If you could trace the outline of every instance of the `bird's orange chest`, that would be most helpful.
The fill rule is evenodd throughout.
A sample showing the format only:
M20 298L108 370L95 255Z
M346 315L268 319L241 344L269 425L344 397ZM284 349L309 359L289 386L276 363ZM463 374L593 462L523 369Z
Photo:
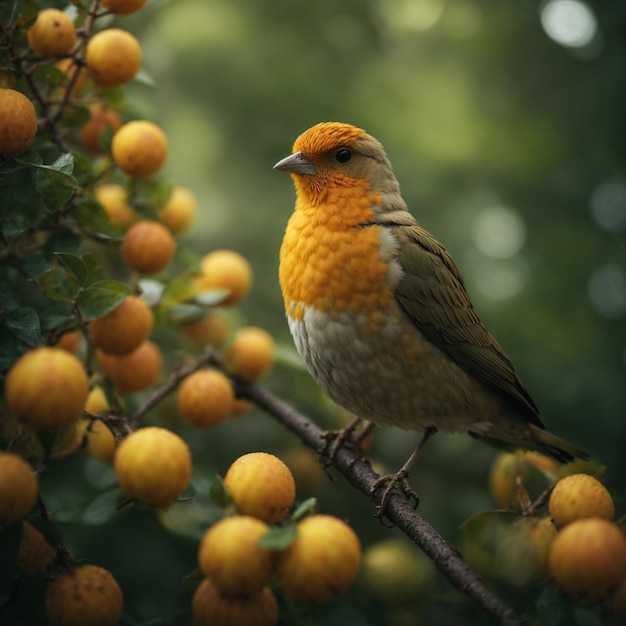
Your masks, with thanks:
M336 202L329 206L304 207L296 205L296 210L290 218L281 247L279 277L286 310L291 319L301 320L309 307L332 315L347 310L357 313L380 310L389 304L393 296L387 281L388 265L381 257L380 226L364 226L372 216L371 197L367 201L350 209L350 203L343 203L338 210Z

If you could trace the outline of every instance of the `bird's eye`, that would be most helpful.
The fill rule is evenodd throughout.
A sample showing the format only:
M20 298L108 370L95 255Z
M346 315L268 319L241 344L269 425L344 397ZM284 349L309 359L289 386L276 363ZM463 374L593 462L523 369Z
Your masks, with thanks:
M344 164L350 161L352 156L352 152L347 148L343 148L338 150L335 156L338 163Z

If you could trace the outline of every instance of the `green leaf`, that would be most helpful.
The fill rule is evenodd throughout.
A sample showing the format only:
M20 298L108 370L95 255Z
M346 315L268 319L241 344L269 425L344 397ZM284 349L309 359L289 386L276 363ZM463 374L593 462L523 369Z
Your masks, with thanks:
M119 488L116 486L98 495L85 509L81 520L84 524L98 526L107 522L117 514L116 507Z
M20 260L19 258L17 265L24 274L26 276L30 278L36 278L49 269L49 264L43 253L40 251L36 251L32 253L24 255Z
M199 304L206 306L216 306L222 303L227 298L230 293L230 290L224 289L212 289L210 290L202 291L195 296L194 300Z
M154 79L145 69L141 68L135 76L134 79L137 82L143 85L151 87L155 87L156 83Z
M120 241L124 238L120 229L111 224L110 220L106 212L102 206L94 200L85 198L76 203L73 210L73 214L83 227L92 233L96 234L101 238L106 238L112 241Z
M62 253L75 254L79 248L80 240L76 234L69 230L56 230L48 239L44 247L45 255L46 253L48 259L52 260L55 253Z
M77 188L77 181L71 176L58 170L41 167L38 172L37 181L37 188L40 193L47 208L52 211L58 210L68 201L72 194L73 190Z
M283 550L289 546L295 539L297 534L297 523L288 523L287 525L280 527L276 526L269 529L261 538L256 545L269 550L278 551Z
M86 266L82 259L75 255L60 252L55 254L54 257L63 268L67 270L67 272L75 277L80 286L84 286L88 277L88 271Z
M85 253L80 257L87 271L87 281L91 280L101 269L100 264L92 254L88 253Z
M306 500L299 505L293 513L292 518L295 522L297 522L310 515L316 512L317 508L317 501L315 497L311 497Z
M73 174L79 181L82 180L92 172L93 163L91 159L81 153L73 152L72 156L74 160L74 169ZM76 119L74 122L77 126L81 124L81 120ZM85 109L87 116L86 122L89 118L89 113L87 109Z
M79 290L80 286L74 277L67 274L62 268L56 267L45 272L38 277L37 284L44 294L50 299L71 302Z
M45 64L37 67L32 73L33 78L37 81L48 83L50 85L58 85L63 83L66 78L66 74L53 64Z
M20 307L10 311L3 315L5 327L20 341L31 347L36 345L39 341L41 329L40 328L40 321L36 311L31 308Z
M218 506L222 508L225 508L232 505L232 500L229 492L221 476L217 475L211 484L209 491L209 495L212 501Z
M91 320L101 317L109 312L124 300L127 296L132 294L132 290L127 286L120 282L112 280L105 280L94 283L79 293L77 300L77 304L82 314L86 319Z
M74 169L74 156L70 153L65 153L56 159L49 167L51 169L69 175L71 175Z

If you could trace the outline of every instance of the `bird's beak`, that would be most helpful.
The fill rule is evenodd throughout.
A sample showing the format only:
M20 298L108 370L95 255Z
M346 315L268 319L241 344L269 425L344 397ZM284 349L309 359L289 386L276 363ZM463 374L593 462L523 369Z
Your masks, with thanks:
M291 173L313 175L317 173L316 169L312 162L305 157L302 152L297 152L282 159L274 165L273 169L284 171Z

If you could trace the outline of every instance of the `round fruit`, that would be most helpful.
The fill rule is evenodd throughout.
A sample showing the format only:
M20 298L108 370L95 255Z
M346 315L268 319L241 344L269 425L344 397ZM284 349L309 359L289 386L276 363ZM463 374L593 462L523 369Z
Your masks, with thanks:
M91 456L106 462L112 462L115 455L115 446L116 442L115 437L108 426L100 420L81 420L80 427L80 431L86 440L86 449Z
M192 604L194 626L274 626L278 620L278 607L276 599L270 588L266 587L259 593L244 597L225 597L208 579L204 579L197 588L194 594Z
M201 262L202 273L198 279L198 285L201 290L223 289L230 292L221 304L228 306L238 303L251 288L253 277L252 269L248 261L240 254L231 250L217 250L204 256Z
M100 144L102 135L109 128L114 132L118 130L122 125L122 120L116 111L112 109L103 107L93 107L89 110L90 118L81 129L79 134L80 140L84 147L93 154L103 154L107 151Z
M179 186L174 186L167 202L158 215L158 219L175 234L185 231L194 222L198 209L198 202L196 197L190 190L185 187Z
M55 430L52 444L49 451L49 459L56 459L65 458L75 453L81 447L83 435L79 427L80 419L64 427Z
M159 348L153 343L145 340L137 349L128 355L120 356L109 355L99 350L96 354L101 369L104 373L119 390L132 393L146 390L156 383L161 374L163 360Z
M79 66L75 63L74 59L70 57L70 58L61 59L56 63L56 67L60 70L68 77L62 84L63 88L67 88L71 81L72 85L70 93L73 95L79 94L84 89L88 75L87 69L83 66Z
M284 461L294 477L296 488L298 492L303 491L309 493L315 493L322 485L326 479L326 474L318 462L316 454L308 448L300 446L291 448L283 455Z
M266 534L269 528L265 523L253 517L237 515L220 520L207 531L200 544L198 554L198 563L205 576L226 596L245 596L259 592L268 584L274 573L274 553L258 545L258 541Z
M42 533L29 522L24 521L22 525L22 535L19 546L17 558L19 567L24 570L30 572L44 571L56 555L56 551L46 539Z
M58 9L50 8L39 12L34 23L29 29L27 33L28 44L36 53L43 57L49 57L60 56L68 53L74 48L76 41L76 31L72 20L69 15Z
M102 0L102 6L111 11L112 13L120 15L127 15L135 12L142 8L146 3L147 0Z
M140 69L142 62L142 51L138 40L128 32L117 28L112 28L100 32L92 36L87 45L85 59L89 70L95 82L99 85L105 87L116 87L124 84L131 80Z
M26 353L12 366L7 375L5 386L6 396L9 407L15 417L37 428L58 428L69 424L80 417L89 391L89 383L86 371L82 363L73 355L62 349L42 347Z
M104 316L93 320L90 325L94 344L104 352L118 356L130 354L150 335L154 322L154 317L150 306L141 297L129 296Z
M37 115L33 103L23 93L10 89L0 88L0 156L12 156L22 153L33 140L37 132Z
M607 489L595 478L586 474L572 474L561 479L556 485L550 496L549 503L549 511L556 525L561 527L575 520L593 517L612 520L614 516L614 506L612 498Z
M250 412L254 406L252 402L249 401L242 398L235 398L233 404L231 412L231 416L238 417L246 414Z
M273 455L263 452L256 452L243 455L234 461L225 475L224 482L229 492L237 511L242 514L258 518L270 524L276 522L284 516L293 504L295 499L295 482L290 470L280 459Z
M305 519L298 524L296 539L280 554L278 565L278 577L285 590L293 596L310 601L329 601L347 589L357 575L361 559L361 548L359 540L353 530L346 524L337 518L326 515L314 515Z
M47 586L45 601L46 611L50 620L59 626L116 626L121 618L123 610L123 594L116 580L108 570L94 565L81 565L70 573L62 572Z
M70 331L63 333L55 345L55 347L60 348L70 353L74 354L77 352L81 337L79 331Z
M110 411L110 406L105 393L102 387L96 386L90 391L85 404L84 410L93 415L98 415L102 416L106 414Z
M126 174L134 178L144 178L152 176L161 168L168 154L168 143L165 134L156 124L146 120L136 120L125 124L114 134L111 146L112 155L119 168Z
M169 230L158 222L150 220L143 220L132 225L125 236L122 246L122 254L125 261L130 268L142 274L154 274L164 269L169 263L175 251L175 242Z
M256 380L270 369L273 363L276 348L274 339L268 332L261 328L251 326L242 328L237 332L225 354L226 363L231 372L237 376L250 381Z
M197 371L189 375L181 384L178 391L178 407L182 416L195 426L205 428L215 426L230 416L234 400L234 394L232 386L228 378L219 371L206 369Z
M19 456L10 452L0 452L0 525L9 525L26 516L36 502L38 489L38 482L35 474L29 464Z
M561 530L552 543L549 555L549 568L557 584L569 594L596 603L607 598L622 585L626 577L626 540L618 526L604 519L588 518L574 521Z
M113 183L106 183L95 188L95 198L102 206L108 215L111 223L118 226L127 227L134 222L136 218L136 214L134 210L128 203L128 195L125 189L120 185Z
M224 343L230 331L230 327L226 319L218 314L209 314L185 325L182 329L184 334L188 337L190 341L199 346L212 346L219 347Z
M132 433L121 442L114 457L114 467L121 487L129 496L153 507L164 507L170 504L187 488L192 472L191 454L187 445L179 436L166 429L158 427L146 427Z
M371 546L363 553L363 574L369 590L385 601L396 604L415 601L415 597L425 595L432 590L435 574L434 566L430 560L422 551L400 539L389 539L377 543Z

